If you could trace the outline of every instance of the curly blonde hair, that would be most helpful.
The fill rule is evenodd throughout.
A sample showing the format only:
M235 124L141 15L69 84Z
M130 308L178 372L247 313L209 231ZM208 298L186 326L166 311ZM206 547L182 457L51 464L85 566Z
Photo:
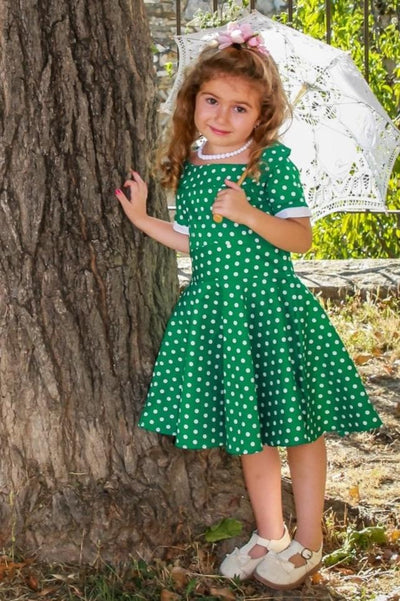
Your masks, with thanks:
M182 173L185 160L189 158L193 144L199 135L194 120L196 97L204 83L220 76L240 77L255 85L260 90L261 104L259 124L254 131L247 170L247 174L258 178L259 170L259 158L264 148L277 141L279 127L290 114L290 107L275 63L269 55L263 55L255 49L247 48L237 44L222 49L207 47L203 50L195 64L190 69L177 95L176 103L169 129L167 144L159 151L158 166L161 173L160 181L165 187L176 190Z

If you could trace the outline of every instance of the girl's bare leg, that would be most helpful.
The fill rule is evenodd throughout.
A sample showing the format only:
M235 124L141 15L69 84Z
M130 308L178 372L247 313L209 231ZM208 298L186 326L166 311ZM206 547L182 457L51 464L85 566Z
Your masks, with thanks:
M296 510L297 526L295 538L300 543L313 551L319 550L322 542L322 521L326 480L326 451L325 440L323 436L311 443L287 448L287 453L291 476Z
M258 533L262 538L279 540L283 534L283 516L281 490L281 463L277 448L265 446L262 452L241 457L244 477L255 518ZM260 557L266 553L266 548L256 544L248 555L253 558Z

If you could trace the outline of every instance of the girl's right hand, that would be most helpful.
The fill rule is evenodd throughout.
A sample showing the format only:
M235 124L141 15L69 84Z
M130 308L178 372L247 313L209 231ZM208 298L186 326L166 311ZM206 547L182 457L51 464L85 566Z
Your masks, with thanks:
M121 189L116 189L115 194L121 205L125 213L132 223L136 224L143 218L147 217L147 211L146 204L148 192L147 184L143 181L139 174L133 170L131 170L132 178L127 180L122 187L130 189L130 200Z

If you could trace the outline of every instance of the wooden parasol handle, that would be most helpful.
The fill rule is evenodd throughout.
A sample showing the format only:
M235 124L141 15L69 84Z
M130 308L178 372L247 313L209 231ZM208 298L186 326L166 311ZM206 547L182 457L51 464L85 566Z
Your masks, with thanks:
M215 223L221 223L223 220L223 216L217 213L213 214L213 219ZM246 168L237 182L238 185L241 186L245 179L247 175L247 170Z

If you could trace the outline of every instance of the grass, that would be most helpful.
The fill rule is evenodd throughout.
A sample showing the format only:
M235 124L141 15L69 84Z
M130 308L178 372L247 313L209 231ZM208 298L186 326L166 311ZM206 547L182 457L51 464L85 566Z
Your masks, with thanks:
M396 485L400 456L400 433L397 414L391 403L386 426L393 442L379 442L369 433L356 435L354 448L348 443L332 439L329 444L332 461L330 468L333 474L328 492L356 507L363 505L370 510L370 526L380 526L385 538L379 541L362 539L361 532L365 525L343 513L339 515L331 508L324 516L324 551L327 555L348 549L349 554L333 565L327 565L298 591L276 594L253 580L243 584L218 577L217 543L195 541L170 548L163 559L154 560L151 564L132 558L123 565L114 566L100 560L94 566L47 565L33 559L19 558L16 552L6 551L0 558L0 601L33 601L41 599L53 601L267 601L271 599L313 601L400 601L400 523L398 511L400 496L400 485ZM382 383L394 383L400 368L400 299L363 299L355 297L339 304L323 303L365 379L375 384L377 397L387 401L389 388L381 388ZM400 405L400 398L396 387L392 399ZM368 461L359 455L364 447ZM352 549L351 540L358 541Z
M400 360L400 299L393 297L381 299L368 296L364 301L359 295L336 304L329 301L322 301L331 319L353 357L357 361L358 355L363 354L371 357L385 358L391 361Z

